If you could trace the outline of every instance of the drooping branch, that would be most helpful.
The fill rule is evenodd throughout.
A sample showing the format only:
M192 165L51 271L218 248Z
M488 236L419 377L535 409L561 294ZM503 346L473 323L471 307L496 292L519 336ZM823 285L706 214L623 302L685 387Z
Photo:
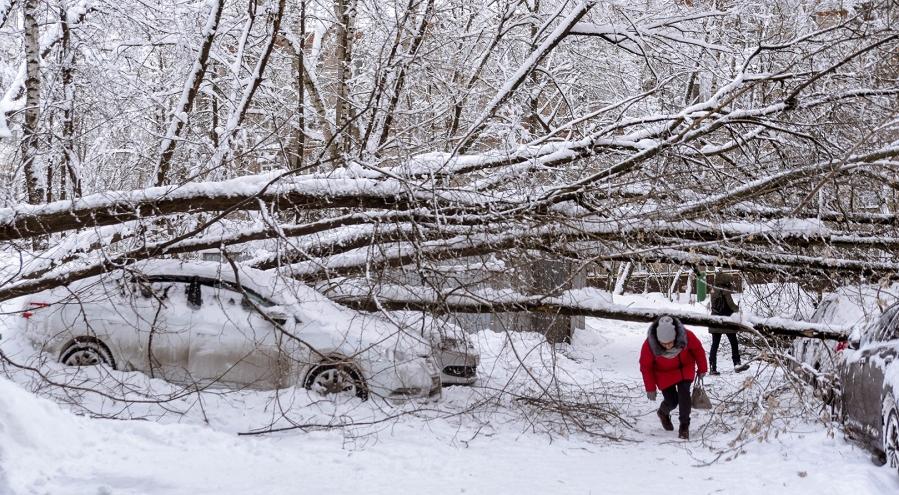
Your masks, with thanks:
M817 178L822 174L829 173L843 174L856 169L862 168L867 164L886 158L899 156L899 147L888 147L877 151L849 157L846 161L838 161L834 160L797 167L764 177L752 182L706 199L698 200L687 204L672 211L669 217L673 219L679 219L688 218L693 215L735 204L797 182Z

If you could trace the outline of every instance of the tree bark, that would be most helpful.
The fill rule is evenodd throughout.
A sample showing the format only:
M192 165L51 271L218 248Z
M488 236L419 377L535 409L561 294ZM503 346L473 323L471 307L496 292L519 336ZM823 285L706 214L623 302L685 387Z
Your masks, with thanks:
M300 13L298 30L299 32L299 49L295 51L293 63L296 76L297 108L297 119L293 150L293 155L291 158L291 168L298 170L302 169L304 160L306 135L305 130L305 87L306 83L305 79L306 65L305 57L306 21L306 0L300 0Z
M36 17L39 4L38 0L23 0L24 30L24 45L26 60L25 95L26 97L22 130L23 134L21 144L22 166L25 177L25 188L28 201L32 204L39 204L45 202L45 191L41 182L36 159L40 148L39 139L40 100L41 88L39 30Z
M343 156L348 152L352 135L351 109L349 98L348 80L351 74L353 24L355 13L355 0L334 0L334 6L336 21L335 39L336 81L335 121L337 136L333 145L338 151L338 155Z

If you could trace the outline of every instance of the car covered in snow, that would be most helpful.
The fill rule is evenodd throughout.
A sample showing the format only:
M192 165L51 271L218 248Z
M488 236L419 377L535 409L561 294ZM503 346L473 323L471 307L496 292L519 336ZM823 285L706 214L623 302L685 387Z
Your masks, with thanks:
M875 453L879 460L886 463L899 474L899 396L899 307L899 302L889 307L875 320L854 330L849 340L849 346L839 364L841 415L847 434Z
M811 323L822 324L832 328L860 328L873 322L882 313L883 309L898 301L899 287L886 288L871 284L842 286L833 292L824 294L809 320ZM846 344L832 340L808 339L800 338L793 341L791 352L796 360L799 369L812 384L817 385L822 376L832 375L843 356L841 352Z
M833 406L835 414L842 422L847 435L874 453L876 461L887 463L899 473L899 410L896 402L899 397L899 364L895 361L899 353L899 286L884 287L877 285L868 284L842 287L830 294L824 296L810 319L813 323L852 329L847 343L816 339L796 339L791 347L797 365L796 370L816 388L816 395Z
M817 386L822 374L829 374L834 371L838 350L842 348L840 344L831 340L796 338L792 344L791 353L796 360L796 370L808 381L813 385ZM852 322L846 322L845 318L849 315L858 313L853 310L856 306L851 298L847 298L835 293L831 293L823 296L809 320L812 323L829 325L856 324L864 320L849 316Z
M440 374L431 354L430 343L411 332L376 317L352 311L333 302L309 287L266 272L214 262L185 262L177 260L153 260L25 297L22 313L25 335L38 347L56 357L62 364L75 366L104 365L119 370L144 372L152 377L200 386L220 385L264 389L301 386L323 394L340 393L396 399L437 396L441 390Z

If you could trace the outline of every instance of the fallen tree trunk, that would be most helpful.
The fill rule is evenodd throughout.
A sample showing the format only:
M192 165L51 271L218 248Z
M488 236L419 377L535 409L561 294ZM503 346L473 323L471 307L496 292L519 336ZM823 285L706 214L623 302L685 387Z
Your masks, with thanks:
M634 322L651 322L662 315L674 315L687 325L708 326L772 336L798 337L844 341L848 339L850 329L779 318L763 318L752 315L736 315L731 317L715 316L698 313L633 307L610 303L602 300L608 293L591 289L581 289L568 291L557 297L530 296L505 292L492 294L473 292L461 294L438 294L427 288L405 288L393 287L388 295L354 291L328 295L334 300L359 310L372 312L386 310L405 310L441 313L484 313L533 312L569 316L586 316Z

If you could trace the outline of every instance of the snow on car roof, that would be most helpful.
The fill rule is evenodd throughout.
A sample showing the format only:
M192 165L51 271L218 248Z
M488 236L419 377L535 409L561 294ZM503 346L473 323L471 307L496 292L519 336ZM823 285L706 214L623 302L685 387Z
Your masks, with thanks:
M826 296L826 301L821 303L826 305L824 314L815 314L825 323L839 325L853 325L868 321L880 315L883 310L899 300L899 284L883 287L873 284L842 286L832 293Z
M129 273L138 273L150 276L164 276L197 277L236 283L239 277L240 285L278 305L288 307L303 323L305 329L338 329L347 340L382 346L400 345L423 355L427 352L420 349L427 341L413 332L402 322L393 322L379 315L361 313L336 303L319 292L292 278L275 270L263 271L237 264L238 276L228 262L200 261L189 261L177 259L142 260L124 268L74 282L66 286L36 293L23 302L27 305L37 296L43 304L55 304L75 297L82 303L88 298L113 298L108 280L125 276ZM84 290L97 287L101 290Z
M193 276L235 283L239 281L241 285L279 304L293 304L299 301L306 303L311 302L332 302L316 291L295 280L289 280L275 271L263 271L236 264L238 271L237 275L229 263L210 261L189 261L173 259L167 260L150 260L137 263L127 268L128 271L136 271L148 275L170 275Z
M237 264L241 285L278 304L293 306L305 321L316 320L348 330L353 329L357 335L368 334L371 341L390 340L400 329L405 327L402 322L392 322L378 315L363 314L336 303L319 292L294 279L279 273L275 270L263 271ZM149 275L179 275L194 276L236 283L237 279L233 268L230 264L210 261L189 261L170 259L172 260L150 260L137 263L129 269ZM415 342L404 338L404 346L416 347L425 341ZM407 337L415 337L414 332Z

